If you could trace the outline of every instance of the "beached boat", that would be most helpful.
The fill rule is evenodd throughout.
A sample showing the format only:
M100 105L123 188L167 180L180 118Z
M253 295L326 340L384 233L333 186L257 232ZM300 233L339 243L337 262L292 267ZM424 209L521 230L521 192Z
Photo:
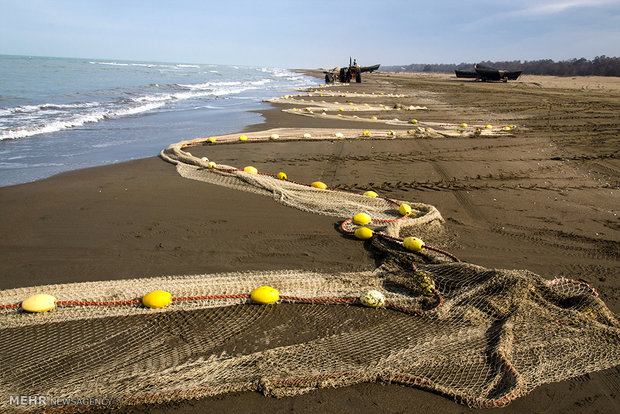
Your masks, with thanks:
M475 79L478 78L478 74L474 71L469 71L455 70L456 77L459 78L471 78Z
M455 70L456 78L466 78L475 79L483 81L501 81L505 82L508 80L517 80L523 71L511 71L501 70L479 64L475 64L475 71L469 71Z
M365 67L360 67L360 70L362 73L367 72L371 73L374 71L378 70L380 66L380 64L376 64L376 65Z
M516 80L521 75L522 71L509 71L501 70L479 64L475 64L475 70L477 74L482 81L501 81L505 82L508 80Z

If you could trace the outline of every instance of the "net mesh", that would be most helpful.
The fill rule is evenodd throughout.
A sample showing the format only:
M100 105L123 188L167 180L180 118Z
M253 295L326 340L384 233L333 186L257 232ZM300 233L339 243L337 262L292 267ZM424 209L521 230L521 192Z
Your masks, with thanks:
M401 202L313 188L259 174L249 174L226 166L210 169L176 145L167 149L162 156L176 163L181 176L273 196L275 200L302 210L346 218L362 209L382 221L374 223L375 235L369 242L386 257L377 270L351 273L294 271L230 273L67 284L0 291L0 373L0 409L33 410L32 405L11 405L10 396L47 395L45 409L54 411L71 400L71 409L78 410L102 403L120 406L210 396L228 392L254 390L276 397L298 395L320 387L338 387L366 381L394 382L428 389L474 407L502 406L540 385L615 366L620 362L620 327L616 317L599 298L594 288L584 282L565 279L546 280L530 271L489 269L457 261L454 257L430 246L416 253L405 249L400 237L440 224L442 218L434 207L414 202L411 216L398 217L397 207ZM25 313L18 305L27 296L43 292L56 296L56 309L40 314ZM144 308L139 298L157 288L173 293L171 305L161 309ZM250 300L250 291L261 285L269 285L280 291L280 301L273 305L257 305ZM385 306L377 309L360 306L359 295L368 290L379 290L385 297ZM344 231L349 233L356 226L345 220Z

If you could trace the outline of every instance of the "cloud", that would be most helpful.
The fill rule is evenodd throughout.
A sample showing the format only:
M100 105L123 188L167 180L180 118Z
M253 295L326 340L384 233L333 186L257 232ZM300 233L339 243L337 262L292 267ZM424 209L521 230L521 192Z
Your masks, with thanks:
M560 13L567 10L577 8L589 8L614 4L619 4L620 1L616 0L572 0L566 1L557 1L550 3L540 5L538 4L527 7L507 13L507 15L516 16L529 16L533 17Z

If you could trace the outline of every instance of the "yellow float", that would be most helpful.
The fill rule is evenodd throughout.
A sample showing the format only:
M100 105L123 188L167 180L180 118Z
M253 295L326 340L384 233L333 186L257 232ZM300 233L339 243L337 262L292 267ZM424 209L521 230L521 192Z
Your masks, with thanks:
M419 238L413 237L409 236L411 237L407 237L403 240L403 244L406 249L411 251L418 252L423 250L425 245L423 241Z
M36 294L25 299L21 304L21 308L26 311L35 313L49 311L55 307L56 299L54 296L47 294Z
M172 297L171 293L161 290L156 290L150 292L143 296L142 301L143 305L150 308L155 309L162 308L170 304Z
M412 209L410 205L404 203L400 205L399 209L399 213L404 216L409 215L412 211Z
M366 240L372 238L374 232L370 229L366 227L361 227L357 229L356 229L354 233L355 237L361 240Z
M363 226L371 222L372 219L370 215L366 213L358 213L353 217L353 221L355 224Z
M385 299L384 295L380 292L376 290L369 290L360 295L360 301L364 306L368 307L377 308L385 305Z
M317 188L320 189L326 189L327 187L327 185L325 183L318 181L311 183L311 187Z
M255 167L251 166L247 166L245 167L244 167L243 171L253 174L257 174L258 172L258 171Z
M279 300L279 291L269 286L262 286L255 289L251 292L250 297L252 301L261 304L270 304L275 302Z
M376 192L372 191L367 191L362 195L371 197L375 198L379 196L378 195Z

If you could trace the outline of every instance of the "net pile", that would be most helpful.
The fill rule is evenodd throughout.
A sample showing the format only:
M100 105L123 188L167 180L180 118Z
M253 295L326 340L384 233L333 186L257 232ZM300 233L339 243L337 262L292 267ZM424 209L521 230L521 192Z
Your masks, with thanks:
M379 236L369 242L386 256L383 264L374 271L352 273L291 271L216 274L80 283L0 291L0 410L83 409L98 401L117 406L210 396L235 391L256 390L275 397L297 395L322 387L336 387L371 381L393 382L435 391L472 407L499 407L531 391L536 386L615 366L620 362L620 326L616 317L598 297L595 289L583 282L561 279L549 281L526 270L492 270L461 262L437 250L407 251L398 237L438 223L442 216L431 206L416 204L411 217L396 218L392 201L311 188L257 174L207 169L185 152L178 159L170 149L165 156L176 161L183 176L271 195L288 206L347 218L361 207L375 216L392 220L377 226ZM42 291L57 296L57 307L44 314L29 314L18 309L21 299ZM171 305L157 310L142 307L140 297L157 288L173 293ZM279 289L280 301L270 306L251 303L249 292L262 284ZM371 289L384 293L386 306L375 310L360 305L359 294ZM11 405L10 396L47 396L44 405ZM68 408L61 404L74 400Z

